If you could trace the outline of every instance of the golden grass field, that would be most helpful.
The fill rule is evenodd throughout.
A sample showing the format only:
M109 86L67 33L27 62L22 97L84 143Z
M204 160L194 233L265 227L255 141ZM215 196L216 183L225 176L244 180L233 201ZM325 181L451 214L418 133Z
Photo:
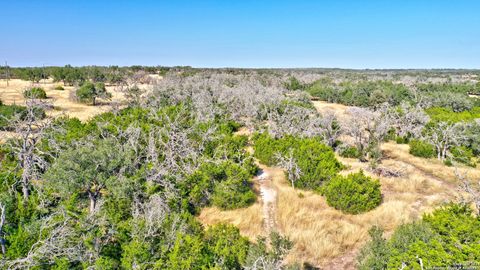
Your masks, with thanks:
M112 99L108 101L100 100L99 105L93 106L72 101L69 98L70 91L74 91L76 87L68 86L64 86L65 90L55 90L54 88L59 85L64 85L61 83L54 83L50 80L43 81L37 84L33 84L27 81L16 79L14 79L9 81L9 85L8 87L5 80L0 80L0 99L5 104L15 104L22 105L25 101L23 97L23 91L34 86L43 88L46 92L48 97L47 101L53 105L54 109L47 111L47 115L54 116L67 115L71 117L75 117L83 121L85 121L98 114L109 111L112 107L112 105L119 104L123 101L123 94L114 86L107 86L107 90L112 94Z

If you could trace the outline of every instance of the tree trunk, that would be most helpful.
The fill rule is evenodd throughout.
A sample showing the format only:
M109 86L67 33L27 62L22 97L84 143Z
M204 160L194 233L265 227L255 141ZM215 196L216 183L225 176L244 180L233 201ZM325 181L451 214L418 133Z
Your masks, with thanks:
M4 235L3 230L3 226L5 223L6 210L6 206L0 203L0 240L1 252L4 256L6 252L5 240L3 236Z
M92 100L93 106L97 105L96 104L96 99L94 96Z
M93 191L89 191L88 194L90 202L89 212L92 213L95 211L96 205L96 204L98 197L99 192L97 191L91 192Z
M22 181L22 191L23 195L24 203L27 203L29 198L29 193L28 182L26 181Z

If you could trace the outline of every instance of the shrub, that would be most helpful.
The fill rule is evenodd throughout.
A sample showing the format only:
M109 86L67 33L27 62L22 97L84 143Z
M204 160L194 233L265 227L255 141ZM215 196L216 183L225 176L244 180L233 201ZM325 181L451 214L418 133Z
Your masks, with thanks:
M352 146L347 146L345 147L341 147L343 148L339 149L339 155L346 158L358 158L360 157L360 153L356 147Z
M410 140L411 139L407 136L396 136L395 139L396 143L399 144L408 144Z
M388 241L383 238L381 232L371 235L372 239L360 252L358 269L399 269L403 267L407 269L421 269L423 264L424 269L437 268L455 268L461 265L467 268L480 260L480 219L474 215L469 207L464 205L451 204L434 211L430 214L424 216L423 220L399 226Z
M473 162L474 155L472 149L469 148L465 146L455 146L457 147L453 147L449 150L452 155L454 160L461 163L474 167L476 166L475 162Z
M431 158L435 156L436 155L436 151L434 146L426 142L418 140L411 140L409 143L410 148L409 153L415 156L420 157L427 158Z
M477 118L480 118L480 107L474 107L469 110L465 110L458 112L448 108L444 107L433 107L425 110L425 111L430 117L432 122L466 122L471 121Z
M212 204L222 209L233 209L247 206L255 202L256 198L255 193L252 191L250 177L248 171L239 165L231 162L226 162L214 177L220 180L220 183L216 184L212 197Z
M297 78L292 76L292 77L289 78L287 82L284 83L284 85L286 89L295 91L296 90L301 90L305 88L305 87Z
M448 158L443 161L444 165L448 166L449 167L453 166L453 162L452 161L450 158Z
M364 174L362 170L360 172L351 174L345 177L343 176L338 176L327 182L325 186L322 189L322 193L326 198L328 204L338 210L351 214L359 214L373 209L381 203L382 198L380 188L380 184L378 180L374 180Z
M314 190L319 189L323 182L328 180L336 176L343 166L336 158L332 148L325 145L321 142L321 138L301 138L290 136L286 136L280 139L274 139L266 133L254 135L254 143L255 157L259 159L262 163L269 165L277 165L276 155L277 153L284 156L291 152L297 164L301 171L301 175L295 182L295 187Z
M54 88L56 90L65 90L63 86L59 85Z
M208 228L204 237L208 249L215 258L216 266L220 269L242 269L241 265L245 262L249 246L249 242L247 238L240 235L239 229L232 225L223 224L219 224Z
M26 90L23 92L23 96L26 98L33 98L42 99L46 99L47 97L46 93L44 89L39 87L33 87L33 88Z
M0 105L0 115L3 117L0 117L0 129L8 127L9 123L9 122L14 116L18 114L22 114L25 112L25 108L20 106L14 105Z

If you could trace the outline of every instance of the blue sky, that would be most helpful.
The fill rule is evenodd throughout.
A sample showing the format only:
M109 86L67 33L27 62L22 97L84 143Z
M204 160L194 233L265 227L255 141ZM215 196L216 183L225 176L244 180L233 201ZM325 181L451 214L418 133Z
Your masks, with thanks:
M329 67L352 68L480 68L480 0L425 0L303 1L261 0L173 1L91 1L87 0L49 1L0 0L0 61L6 60L14 66L49 65L134 65L188 65L198 67Z

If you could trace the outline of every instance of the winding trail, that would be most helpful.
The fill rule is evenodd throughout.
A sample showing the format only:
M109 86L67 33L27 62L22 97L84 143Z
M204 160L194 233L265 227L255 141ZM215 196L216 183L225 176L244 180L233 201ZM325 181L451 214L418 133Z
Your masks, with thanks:
M265 231L268 236L272 231L276 231L277 227L276 217L277 199L277 192L273 185L271 174L269 172L269 168L261 164L258 164L261 169L259 173L256 177L257 182L258 181L260 189L260 193L262 201L263 214Z

